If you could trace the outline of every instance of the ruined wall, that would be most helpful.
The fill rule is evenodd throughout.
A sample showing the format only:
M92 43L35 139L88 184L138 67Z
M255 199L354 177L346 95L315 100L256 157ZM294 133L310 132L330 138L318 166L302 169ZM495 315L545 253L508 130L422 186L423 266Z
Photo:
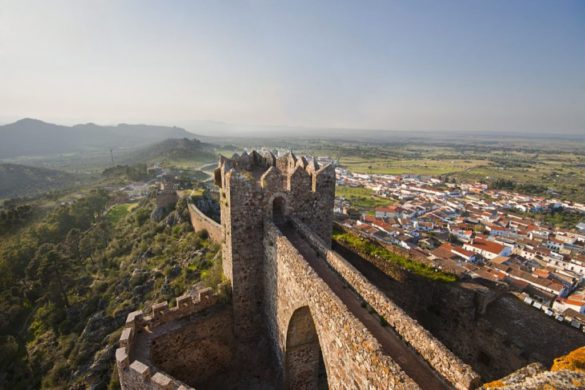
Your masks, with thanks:
M469 388L479 384L479 377L470 366L466 364L435 338L415 320L408 315L377 288L372 284L345 259L327 248L304 224L293 218L292 220L298 230L305 239L309 241L314 248L318 250L331 267L343 277L361 297L393 327L400 336L428 362L438 372L458 388Z
M419 388L400 368L394 360L382 352L380 344L348 310L340 300L318 276L301 255L270 221L266 221L264 242L265 252L265 293L268 298L265 302L265 311L278 360L283 370L286 350L289 321L297 309L307 305L313 318L324 360L330 389L350 388L401 389L414 389Z
M205 229L208 233L210 238L215 242L220 243L223 239L223 234L222 230L221 225L216 222L212 219L208 217L202 212L193 204L189 202L188 208L190 216L191 223L195 231L199 231Z
M284 217L295 215L316 231L322 237L329 242L332 229L332 216L335 182L335 172L333 166L319 167L315 161L309 163L303 158L298 158L291 153L277 159L271 154L262 155L254 152L240 156L236 155L231 159L222 158L215 173L216 184L220 186L221 227L223 231L223 270L226 277L231 281L234 312L234 326L238 337L252 339L262 331L262 306L264 297L262 273L264 218L272 218L274 199L280 196L284 201Z
M229 367L235 351L235 344L232 329L232 319L231 306L220 306L209 312L187 321L181 326L166 332L153 339L150 345L150 359L157 368L195 388Z
M167 332L182 327L178 322L212 307L217 303L217 298L210 289L199 290L197 296L185 295L177 298L177 303L175 307L169 308L168 303L161 303L153 306L151 316L145 316L141 310L129 314L123 331L120 338L120 345L115 354L118 374L122 390L159 390L192 389L188 385L157 367L151 360L149 353L152 341ZM169 354L168 358L174 356Z
M162 208L168 208L173 207L176 203L178 201L179 197L175 191L162 191L157 194L156 201L156 203L157 207Z

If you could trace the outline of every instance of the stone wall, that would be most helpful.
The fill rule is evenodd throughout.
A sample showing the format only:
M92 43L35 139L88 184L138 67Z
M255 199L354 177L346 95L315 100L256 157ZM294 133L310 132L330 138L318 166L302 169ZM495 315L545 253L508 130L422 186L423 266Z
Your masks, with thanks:
M308 307L313 318L326 369L329 388L334 389L350 388L375 389L415 389L420 387L406 375L392 358L384 354L379 343L349 311L341 301L315 272L302 256L270 221L266 221L264 242L265 252L265 295L270 298L265 300L265 311L277 358L283 371L285 361L289 321L298 308Z
M122 390L158 390L191 389L191 387L156 367L150 359L150 343L159 335L179 326L176 321L188 318L213 306L217 303L217 298L210 289L199 290L197 296L185 295L177 298L175 307L170 308L166 302L153 305L151 315L147 316L141 311L132 312L128 316L125 327L119 341L120 346L116 351L116 362Z
M585 333L561 323L526 304L513 295L496 289L496 296L493 295L495 287L484 281L465 280L453 283L440 283L408 273L401 279L397 279L394 272L389 272L370 258L364 258L338 245L336 251L409 316L414 319L463 361L468 364L487 382L503 376L532 362L540 362L546 366L550 365L554 358L585 344ZM558 337L549 337L552 333Z
M223 234L222 230L221 225L212 219L208 217L202 212L193 204L189 202L188 208L190 216L191 223L195 231L199 231L205 229L208 233L210 238L215 242L220 243L223 239Z
M398 334L412 347L438 372L456 387L466 389L479 385L479 377L470 366L464 363L441 343L381 292L378 288L373 285L346 260L331 250L299 220L292 218L296 228L303 236L322 256L337 273L341 275L354 290L395 329Z
M264 249L262 241L264 234L264 219L273 217L273 202L278 197L284 204L284 217L295 216L313 229L321 237L329 243L332 230L332 215L335 186L335 169L331 166L319 167L315 161L309 162L303 157L297 158L292 152L278 159L270 153L263 155L253 152L249 154L236 155L231 159L221 158L215 174L216 184L220 186L221 227L223 231L223 272L231 282L234 313L234 325L237 337L250 339L257 337L262 328L262 307L265 296L262 275Z
M189 389L193 386L216 388L269 388L285 385L290 388L320 387L326 371L327 386L332 389L414 389L436 380L435 385L469 389L479 385L479 375L408 315L411 305L398 306L404 297L386 294L384 288L379 289L342 256L330 250L335 182L335 172L332 166L321 167L291 153L277 159L271 154L261 155L254 152L229 159L221 158L214 177L220 188L221 226L192 205L188 206L194 230L206 229L213 240L223 243L223 271L232 283L232 306L216 305L217 297L208 289L200 291L197 296L185 295L178 298L175 308L163 303L153 305L151 316L138 311L129 315L116 352L116 361L122 389ZM462 304L483 307L473 315L491 311L480 294L473 293ZM450 339L475 337L482 324L478 320L468 332L454 332ZM427 291L410 291L408 299L429 295ZM275 375L265 369L275 362L277 367ZM495 337L487 337L479 342L492 345ZM502 353L502 359L521 354L519 346L516 354ZM389 347L389 333L399 349ZM446 344L458 351L457 343ZM369 307L382 318L367 312ZM384 328L384 319L393 328ZM508 339L504 333L502 343ZM404 370L417 380L417 384Z
M231 307L219 305L197 316L189 321L185 321L180 327L168 329L153 339L150 345L150 355L152 363L160 370L196 388L214 377L219 373L228 369L232 361L235 349L235 344L232 329L232 318Z
M157 195L156 199L156 203L157 207L166 209L171 208L175 205L179 198L179 197L175 191L160 191Z

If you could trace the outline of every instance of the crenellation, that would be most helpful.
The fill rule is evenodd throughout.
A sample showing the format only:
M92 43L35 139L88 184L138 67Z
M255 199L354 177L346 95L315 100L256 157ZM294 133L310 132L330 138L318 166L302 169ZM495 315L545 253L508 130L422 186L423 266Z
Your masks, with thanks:
M269 151L264 154L265 161L266 160L267 167L275 167L276 165L276 158L272 152Z
M204 288L199 290L198 291L198 298L197 303L203 303L207 302L208 303L212 301L214 299L215 295L212 288Z
M217 297L211 288L205 288L198 291L196 296L186 295L179 297L176 301L176 305L170 308L168 302L157 303L152 306L152 316L143 318L145 325L152 326L157 326L187 316L205 309L214 305L217 301Z
M316 157L314 156L309 162L306 168L311 175L319 170L319 168L320 168Z
M167 302L163 302L161 303L157 303L152 306L152 314L153 320L157 320L161 318L168 310L168 304Z
M271 166L261 177L260 181L262 189L265 191L269 191L274 192L281 191L283 187L283 177L277 168Z
M177 307L182 309L186 309L194 305L194 302L191 296L187 294L185 294L176 298Z
M152 377L152 383L160 389L163 390L168 390L172 389L173 385L173 381L172 378L160 372L156 372Z
M131 363L129 367L131 371L137 375L145 381L150 378L151 372L151 370L149 366L137 360L136 360Z
M131 326L135 328L142 326L144 319L144 315L141 309L137 311L132 312L127 316L126 325L127 326Z
M129 357L127 351L128 346L124 346L126 347L121 347L116 349L115 356L118 369L123 371L124 370L129 367Z
M147 361L137 359L136 355L141 351L135 351L136 339L146 331L149 334L154 334L165 324L185 318L210 308L216 305L218 298L210 288L205 288L197 291L195 295L186 294L177 298L176 305L171 307L167 302L152 304L152 316L144 316L143 311L136 311L129 314L126 323L119 340L120 345L115 354L118 371L123 390L156 389L176 389L182 386L186 389L192 389L165 373L158 370Z
M288 177L287 184L287 191L292 192L293 196L298 195L301 199L304 198L303 193L311 192L311 176L302 165L297 165L292 172Z
M132 341L134 334L134 327L125 327L121 335L119 340L120 342L120 346L124 347L128 347L132 342Z

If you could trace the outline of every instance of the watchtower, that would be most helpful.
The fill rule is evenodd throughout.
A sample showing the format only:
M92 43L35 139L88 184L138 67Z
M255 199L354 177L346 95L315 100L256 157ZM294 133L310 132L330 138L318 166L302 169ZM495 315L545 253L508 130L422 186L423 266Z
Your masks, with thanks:
M261 154L254 151L249 154L235 155L230 159L221 157L215 173L215 182L220 188L221 223L223 232L223 273L231 281L235 331L238 338L253 338L261 329L264 299L272 299L264 296L263 282L264 244L264 223L266 219L273 220L277 225L285 223L293 215L313 230L329 246L331 242L333 207L335 192L335 171L332 165L320 167L315 158L309 161L303 157L296 157L292 152L278 158L271 153Z

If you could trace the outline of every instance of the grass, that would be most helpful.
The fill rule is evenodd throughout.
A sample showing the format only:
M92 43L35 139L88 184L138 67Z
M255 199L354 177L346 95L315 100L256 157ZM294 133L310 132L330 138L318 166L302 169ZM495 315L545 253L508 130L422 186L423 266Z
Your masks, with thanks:
M352 158L342 158L340 163L354 172L361 173L384 174L389 174L394 175L405 174L428 175L428 176L449 174L483 166L488 163L484 160L455 160L415 159L393 159L389 158L381 159L369 159L350 157Z
M351 202L352 206L359 209L373 212L373 208L387 206L396 203L395 200L377 196L371 189L360 187L336 186L336 197L342 197Z
M138 203L124 203L115 205L108 211L107 215L107 219L113 224L115 224L127 216L131 210L138 206Z
M198 197L203 196L204 192L204 189L200 188L197 188L193 189L177 190L178 195L182 198L187 197Z
M456 276L452 274L437 270L427 265L390 251L379 244L351 233L334 228L333 236L333 240L344 246L348 247L360 254L367 257L379 258L398 266L417 275L431 280L443 282L453 282L457 280Z
M161 162L161 166L168 167L190 170L196 170L200 168L198 167L204 166L208 164L216 162L216 158L209 158L199 156L189 159L181 159L177 158L169 159L171 158L166 158Z

